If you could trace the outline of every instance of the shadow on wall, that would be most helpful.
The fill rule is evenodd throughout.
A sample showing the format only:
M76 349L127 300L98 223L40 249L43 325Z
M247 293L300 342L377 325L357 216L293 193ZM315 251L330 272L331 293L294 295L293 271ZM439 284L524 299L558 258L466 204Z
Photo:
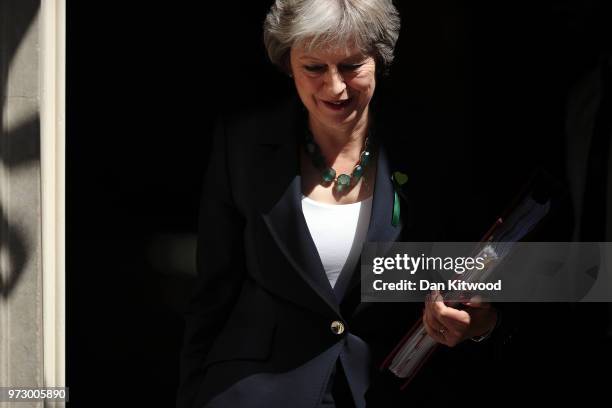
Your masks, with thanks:
M39 117L37 113L15 127L6 126L8 79L13 60L29 28L33 22L40 7L40 0L0 0L0 123L2 127L0 131L0 165L4 170L5 176L13 171L28 167L33 163L38 164L40 160ZM5 203L0 200L0 259L5 259L0 264L0 296L7 299L17 284L26 264L28 258L27 247L24 235L20 231L19 225L12 225L6 215L6 210L2 207ZM7 183L0 179L0 189L6 188ZM0 190L0 198L7 196L7 192Z

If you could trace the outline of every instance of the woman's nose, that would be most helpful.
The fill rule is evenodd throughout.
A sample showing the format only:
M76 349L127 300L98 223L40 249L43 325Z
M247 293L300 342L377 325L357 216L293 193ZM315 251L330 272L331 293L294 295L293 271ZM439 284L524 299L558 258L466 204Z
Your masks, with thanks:
M334 95L337 95L341 93L346 89L346 85L343 77L337 67L332 67L334 68L329 69L326 75L326 84Z

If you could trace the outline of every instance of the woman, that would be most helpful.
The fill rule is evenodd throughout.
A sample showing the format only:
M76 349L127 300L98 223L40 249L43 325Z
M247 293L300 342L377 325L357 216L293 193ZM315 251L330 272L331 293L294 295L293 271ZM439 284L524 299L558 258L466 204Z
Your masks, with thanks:
M372 102L377 80L389 69L399 31L399 15L390 0L276 0L264 23L264 39L270 60L293 78L300 101L277 111L221 121L215 132L212 154L203 193L198 254L199 277L187 318L178 403L179 407L341 407L390 406L398 397L382 392L374 369L421 314L430 335L443 345L454 346L466 339L490 333L498 320L494 309L482 304L457 311L440 301L427 304L424 310L415 304L377 304L360 302L358 263L363 242L426 239L423 232L434 227L418 222L428 217L412 217L419 207L402 201L400 222L392 222L394 191L390 175L395 162L385 146L383 124L373 125ZM431 205L424 203L423 211L431 211Z

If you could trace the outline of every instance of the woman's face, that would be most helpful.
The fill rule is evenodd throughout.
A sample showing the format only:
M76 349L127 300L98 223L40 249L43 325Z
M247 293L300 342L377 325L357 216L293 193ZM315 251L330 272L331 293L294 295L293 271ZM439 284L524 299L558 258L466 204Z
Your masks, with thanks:
M375 90L375 61L373 57L365 55L356 49L350 50L316 50L308 51L302 47L292 47L290 54L290 65L296 88L301 99L312 119L327 127L341 128L351 124L358 120L366 110Z

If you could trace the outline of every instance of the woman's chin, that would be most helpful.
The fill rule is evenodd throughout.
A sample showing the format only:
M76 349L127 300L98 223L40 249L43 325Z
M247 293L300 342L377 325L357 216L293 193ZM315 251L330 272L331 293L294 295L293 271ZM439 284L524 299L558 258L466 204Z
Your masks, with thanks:
M358 112L354 109L339 111L330 111L325 108L320 109L320 118L324 119L324 121L330 124L339 125L345 125L350 123L357 119Z

